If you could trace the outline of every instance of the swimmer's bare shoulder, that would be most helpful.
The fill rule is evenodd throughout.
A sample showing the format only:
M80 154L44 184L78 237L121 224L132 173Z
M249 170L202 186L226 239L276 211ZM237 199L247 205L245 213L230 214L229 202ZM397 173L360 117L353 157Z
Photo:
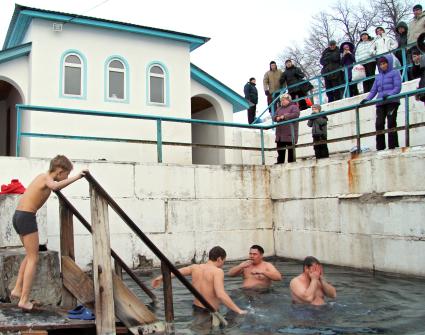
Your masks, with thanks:
M37 212L40 207L45 203L49 196L52 190L48 186L48 182L51 180L53 183L53 180L48 173L43 173L34 178L34 179L27 188L25 192L21 197L17 207L17 210L32 212Z

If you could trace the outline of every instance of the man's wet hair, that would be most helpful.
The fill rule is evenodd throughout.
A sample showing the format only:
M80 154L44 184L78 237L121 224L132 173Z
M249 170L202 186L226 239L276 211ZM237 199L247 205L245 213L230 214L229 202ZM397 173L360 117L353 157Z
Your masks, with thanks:
M305 267L309 268L313 265L316 264L320 265L321 264L319 260L316 258L312 256L309 256L305 258L303 262L303 271Z
M219 246L214 246L209 252L209 260L216 261L220 256L223 261L226 257L226 252L223 248Z
M261 246L257 245L252 245L250 249L254 249L258 250L261 254L264 254L264 250Z

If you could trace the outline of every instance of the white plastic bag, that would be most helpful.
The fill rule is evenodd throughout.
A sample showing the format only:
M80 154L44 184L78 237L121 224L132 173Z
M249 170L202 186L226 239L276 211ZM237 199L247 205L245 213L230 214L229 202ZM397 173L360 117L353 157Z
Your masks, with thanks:
M359 64L357 64L357 65L353 67L352 74L352 81L355 81L363 79L366 77L365 69L363 65Z

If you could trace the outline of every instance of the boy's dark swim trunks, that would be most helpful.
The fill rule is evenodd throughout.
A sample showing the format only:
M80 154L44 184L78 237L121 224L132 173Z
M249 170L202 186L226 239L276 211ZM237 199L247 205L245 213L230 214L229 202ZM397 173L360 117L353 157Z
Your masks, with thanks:
M16 210L15 212L12 220L13 226L15 230L19 235L24 236L31 233L37 232L38 230L36 219L36 214L31 212Z

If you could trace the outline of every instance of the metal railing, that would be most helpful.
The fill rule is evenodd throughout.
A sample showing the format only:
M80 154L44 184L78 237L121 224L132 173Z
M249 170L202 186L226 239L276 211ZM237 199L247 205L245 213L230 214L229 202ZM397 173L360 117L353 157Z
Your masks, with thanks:
M273 119L276 104L279 100L280 95L286 93L288 89L300 87L304 84L311 82L317 82L316 87L311 94L309 94L292 100L297 102L306 98L312 98L317 97L319 105L323 104L323 95L326 93L338 90L344 90L342 97L345 98L350 97L350 91L349 87L375 78L377 74L357 80L349 80L349 71L353 69L356 65L363 65L372 62L376 62L377 58L387 55L391 55L396 59L395 55L397 51L401 51L402 61L401 65L393 68L402 71L401 76L403 81L408 81L408 69L413 65L408 62L407 54L407 50L416 45L415 42L404 47L398 48L385 53L379 54L364 60L358 61L354 63L323 74L305 79L289 86L283 88L278 91L273 93L273 99L269 106L257 116L253 123L258 122L265 113L269 111ZM344 78L340 85L324 89L324 78L332 74L340 73L344 72Z
M373 132L365 134L361 134L360 126L359 109L384 101L382 99L370 100L365 104L354 104L347 106L326 111L319 113L277 123L267 124L246 124L205 120L189 119L150 115L106 112L102 111L82 110L25 105L16 105L17 109L17 131L16 154L20 157L22 137L65 139L114 142L119 142L134 143L156 145L157 151L157 160L160 164L163 160L162 149L164 145L190 147L225 149L252 151L260 151L262 164L265 165L265 152L270 151L275 151L276 148L266 148L264 131L284 125L290 125L292 128L292 146L289 148L294 148L312 145L314 143L300 144L296 144L295 136L293 127L295 123L306 121L313 119L319 116L325 116L352 111L356 112L356 135L332 139L325 143L330 143L357 139L358 149L360 153L360 139L369 136L374 136L378 132ZM32 111L52 113L120 118L156 121L156 140L143 140L127 138L119 138L56 134L52 134L29 132L22 131L22 113L26 111ZM238 146L176 142L171 142L163 141L162 134L162 122L197 124L238 128L253 129L260 131L260 143L259 147ZM399 98L404 99L405 107L405 125L400 129L405 129L405 140L406 146L410 146L410 140L409 129L416 127L423 127L422 123L415 124L411 125L409 115L410 110L409 97L417 94L421 94L425 93L425 88L421 89L404 92L388 97L387 101Z

